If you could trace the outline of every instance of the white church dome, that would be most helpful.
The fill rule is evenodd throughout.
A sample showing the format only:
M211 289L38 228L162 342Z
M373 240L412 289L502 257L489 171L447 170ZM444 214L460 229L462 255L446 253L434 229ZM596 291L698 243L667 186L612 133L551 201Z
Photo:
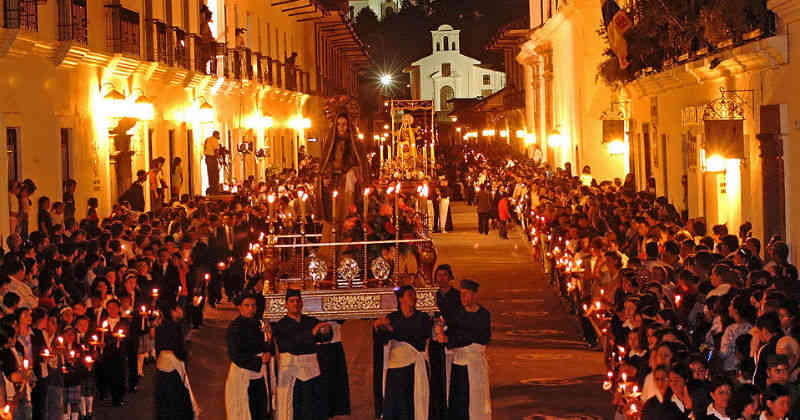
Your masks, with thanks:
M437 29L440 31L448 31L453 30L453 27L449 25L445 24L443 25L442 25Z

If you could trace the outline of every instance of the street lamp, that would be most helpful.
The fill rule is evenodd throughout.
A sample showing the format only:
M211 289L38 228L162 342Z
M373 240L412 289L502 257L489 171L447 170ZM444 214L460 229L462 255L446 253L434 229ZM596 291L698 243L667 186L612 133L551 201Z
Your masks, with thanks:
M382 75L381 75L379 80L381 85L384 87L388 87L387 88L391 86L393 82L393 78L391 74L384 74Z
M564 137L560 132L559 130L554 130L550 135L548 138L548 145L551 147L559 147L563 145L564 141Z
M607 144L608 150L609 155L623 155L626 150L626 146L625 142L619 139L615 139Z

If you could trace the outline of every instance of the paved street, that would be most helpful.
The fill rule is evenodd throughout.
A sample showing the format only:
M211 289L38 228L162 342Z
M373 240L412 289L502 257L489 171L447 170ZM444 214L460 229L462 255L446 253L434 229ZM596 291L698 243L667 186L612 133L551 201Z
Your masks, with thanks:
M578 339L577 322L562 308L558 299L544 279L539 268L531 263L527 245L518 229L510 234L512 240L500 240L495 231L486 236L477 234L477 219L473 208L457 202L454 213L455 232L436 235L436 243L439 254L438 263L451 263L457 279L468 277L481 282L482 303L492 313L493 329L489 352L494 410L494 420L512 420L546 418L612 418L612 410L608 394L601 390L603 371L601 353L589 350ZM228 321L235 316L235 308L229 306L207 311L207 322L203 328L194 332L191 345L190 379L202 410L201 420L225 420L224 384L229 362L225 354L224 331ZM348 359L353 410L352 419L365 420L373 417L371 354L369 323L365 321L349 321L344 326L344 344ZM152 418L152 366L149 366L142 390L128 398L129 405L122 409L113 409L100 402L96 418L100 420L120 420Z

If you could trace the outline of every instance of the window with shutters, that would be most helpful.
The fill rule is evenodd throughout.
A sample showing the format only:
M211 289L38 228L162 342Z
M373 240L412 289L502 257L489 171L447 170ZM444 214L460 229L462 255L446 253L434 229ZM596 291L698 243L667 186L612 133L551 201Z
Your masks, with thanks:
M451 63L442 63L441 68L442 77L451 77Z
M58 41L73 41L84 46L88 45L88 26L86 0L58 0Z
M106 48L113 53L122 53L139 57L140 53L140 21L138 13L124 8L120 5L106 5Z
M38 31L38 13L37 0L3 0L4 19L3 23L5 28L14 29L19 29L32 32Z

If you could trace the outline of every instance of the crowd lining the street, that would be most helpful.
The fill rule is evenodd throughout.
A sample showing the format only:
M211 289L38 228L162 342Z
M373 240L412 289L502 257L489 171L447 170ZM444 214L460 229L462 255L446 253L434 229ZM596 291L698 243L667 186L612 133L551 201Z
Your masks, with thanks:
M602 388L610 392L619 419L769 419L800 418L800 332L798 271L789 261L789 246L775 235L766 241L753 237L750 223L729 227L725 225L707 226L703 219L689 219L665 198L656 194L653 181L643 191L636 188L632 174L625 179L595 180L588 166L576 175L570 166L556 168L526 160L510 160L503 155L490 158L469 150L464 155L465 169L460 175L463 195L477 206L480 233L488 233L490 222L504 238L510 222L521 227L554 286L580 321L588 344L605 352L608 371Z

